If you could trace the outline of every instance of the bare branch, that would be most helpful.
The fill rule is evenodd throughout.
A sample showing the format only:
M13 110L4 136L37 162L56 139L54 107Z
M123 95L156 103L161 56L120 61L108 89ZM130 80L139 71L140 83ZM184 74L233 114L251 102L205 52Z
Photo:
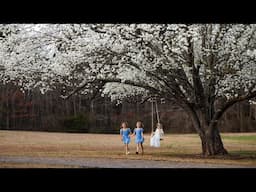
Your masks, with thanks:
M235 98L232 99L227 102L226 103L221 109L217 110L217 111L214 116L213 119L213 121L215 121L221 118L225 111L236 103L239 102L246 100L248 100L256 97L256 91L249 93L245 95Z
M93 84L97 82L100 82L103 87L106 83L119 83L133 86L143 88L152 92L156 94L159 94L161 91L155 88L145 84L128 80L123 81L123 80L116 78L107 78L105 79L98 79L91 81L86 81L84 82L70 93L68 96L62 96L62 98L67 99L69 98L76 93L77 93L83 89L89 84Z

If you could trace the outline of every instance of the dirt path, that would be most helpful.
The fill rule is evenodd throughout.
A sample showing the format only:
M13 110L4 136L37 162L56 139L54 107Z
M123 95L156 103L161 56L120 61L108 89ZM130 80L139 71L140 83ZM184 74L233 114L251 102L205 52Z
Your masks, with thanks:
M99 158L77 158L73 159L69 158L49 158L44 157L40 158L36 157L0 157L0 166L2 162L3 163L24 163L39 164L58 165L60 168L65 166L87 168L248 168L247 166L227 165L214 164L192 163L186 163L176 162L164 161L142 160L121 159Z

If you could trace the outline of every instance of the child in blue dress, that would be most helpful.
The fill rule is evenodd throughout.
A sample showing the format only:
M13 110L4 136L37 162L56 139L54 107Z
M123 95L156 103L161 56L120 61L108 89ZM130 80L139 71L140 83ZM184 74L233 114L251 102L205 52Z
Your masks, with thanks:
M142 154L144 154L143 144L144 140L143 131L144 131L142 122L140 121L139 120L136 124L136 128L134 129L133 136L135 135L135 142L137 145L136 154L139 154L139 148L141 147Z
M130 142L131 129L129 128L128 127L128 123L126 122L122 122L120 132L121 139L125 145L125 152L127 156L129 153L129 149L128 145Z

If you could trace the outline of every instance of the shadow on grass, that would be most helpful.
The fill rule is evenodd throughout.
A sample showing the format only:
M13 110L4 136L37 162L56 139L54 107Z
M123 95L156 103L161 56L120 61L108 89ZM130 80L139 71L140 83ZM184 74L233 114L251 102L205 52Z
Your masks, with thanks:
M159 157L167 157L174 158L191 159L215 159L232 160L256 160L256 151L229 151L229 154L227 155L206 156L205 156L201 154L183 153L183 154L172 152L173 153L169 153L163 152L165 153L152 154L152 156Z
M230 156L242 159L255 159L256 161L256 151L231 151L230 154Z

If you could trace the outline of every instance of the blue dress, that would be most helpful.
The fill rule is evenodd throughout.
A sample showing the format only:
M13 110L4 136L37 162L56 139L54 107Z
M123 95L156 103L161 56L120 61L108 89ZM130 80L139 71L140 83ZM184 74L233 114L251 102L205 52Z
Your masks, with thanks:
M143 143L144 142L144 138L143 138L142 134L144 130L143 128L135 128L134 131L136 137L135 138L135 142L136 144Z
M124 144L129 144L130 142L130 135L131 131L130 128L126 128L126 129L121 128L120 131L120 135L122 135L122 139Z

